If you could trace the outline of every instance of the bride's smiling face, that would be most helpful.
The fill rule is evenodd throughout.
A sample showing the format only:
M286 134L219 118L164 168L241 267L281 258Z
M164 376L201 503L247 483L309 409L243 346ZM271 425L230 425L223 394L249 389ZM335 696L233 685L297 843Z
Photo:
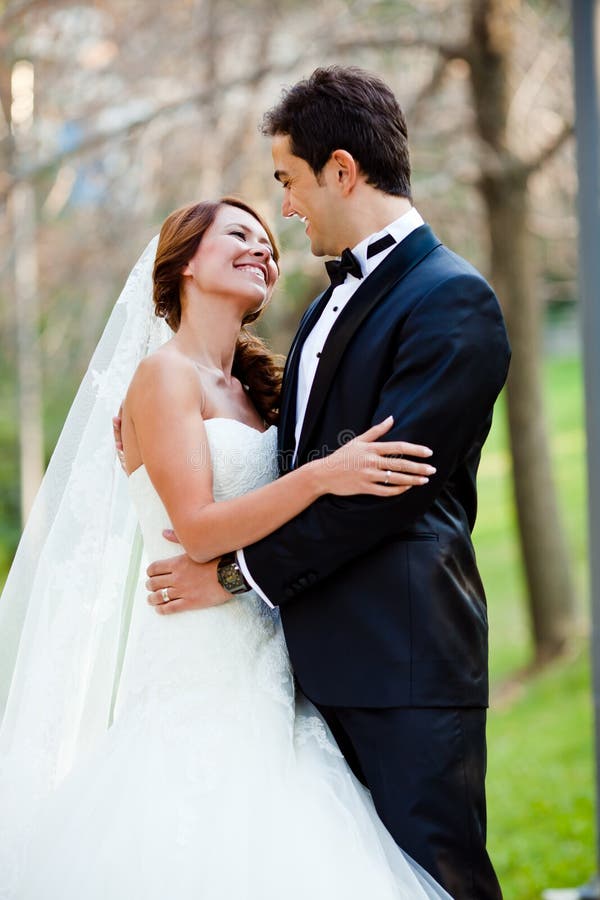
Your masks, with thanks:
M195 254L183 270L184 289L192 289L192 284L202 295L218 297L226 296L240 300L243 314L253 312L265 305L270 298L279 274L278 268L273 258L273 249L270 239L262 225L250 214L244 210L224 204L218 209L214 221L204 234Z

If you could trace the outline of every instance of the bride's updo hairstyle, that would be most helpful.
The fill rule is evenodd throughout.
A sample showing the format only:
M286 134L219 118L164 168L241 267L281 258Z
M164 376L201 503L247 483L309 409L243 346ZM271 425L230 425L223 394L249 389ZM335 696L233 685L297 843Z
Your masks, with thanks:
M205 201L186 206L171 213L164 222L160 232L153 273L153 295L156 315L164 318L173 331L178 331L181 318L181 307L182 271L195 254L204 234L213 223L219 209L225 204L244 210L256 219L267 233L273 249L273 259L278 265L279 251L271 230L259 214L247 204L235 198L226 197L216 202ZM232 372L246 387L256 408L267 424L276 424L279 416L279 404L283 367L283 358L273 353L260 338L246 328L260 316L264 306L244 318L234 357Z

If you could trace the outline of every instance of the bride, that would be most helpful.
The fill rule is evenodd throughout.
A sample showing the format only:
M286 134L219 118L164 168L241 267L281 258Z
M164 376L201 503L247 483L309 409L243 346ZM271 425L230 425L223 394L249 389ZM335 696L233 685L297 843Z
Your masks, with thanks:
M428 457L428 448L380 440L392 423L384 422L330 454L277 479L276 428L280 368L264 345L244 328L267 304L278 276L276 245L266 223L244 202L229 199L192 205L171 214L132 272L73 406L24 535L0 604L1 685L4 710L0 734L0 899L9 900L151 900L166 897L215 900L280 900L440 898L449 896L398 848L377 817L369 795L351 772L317 711L296 692L278 617L252 591L234 599L223 590L223 605L164 618L146 603L141 579L142 555L158 559L169 547L161 533L172 526L189 556L204 561L269 534L325 493L395 495L425 482L431 467L398 456ZM107 416L128 385L122 418L126 482L114 461ZM167 341L163 318L175 334Z

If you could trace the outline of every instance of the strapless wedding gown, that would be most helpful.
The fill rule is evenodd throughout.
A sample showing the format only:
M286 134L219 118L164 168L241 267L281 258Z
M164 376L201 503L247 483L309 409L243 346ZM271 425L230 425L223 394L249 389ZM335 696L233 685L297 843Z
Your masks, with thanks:
M40 816L28 853L26 882L17 895L20 900L295 900L398 900L402 898L439 898L448 896L400 851L378 819L368 792L354 778L319 714L295 689L279 617L252 591L219 607L161 617L143 601L134 608L114 723L94 751L65 779ZM224 500L263 485L277 476L275 427L263 433L230 419L211 419L206 424L213 466L215 500ZM139 516L147 560L173 556L173 545L162 539L161 530L169 525L166 512L143 466L129 477L130 492Z

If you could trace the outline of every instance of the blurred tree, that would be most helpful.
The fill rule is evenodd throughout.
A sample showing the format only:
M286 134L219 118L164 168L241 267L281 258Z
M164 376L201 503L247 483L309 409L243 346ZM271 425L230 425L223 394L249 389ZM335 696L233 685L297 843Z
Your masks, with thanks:
M51 450L78 381L129 267L168 211L195 198L237 191L257 203L272 221L278 216L279 197L273 183L268 143L257 132L261 113L277 99L279 88L325 63L356 64L379 71L394 88L409 116L416 204L446 242L489 273L504 303L515 352L508 394L515 469L515 487L537 654L540 659L561 649L572 625L573 597L552 483L539 380L541 318L547 299L575 297L574 169L567 139L570 92L566 0L462 0L457 4L444 0L308 0L307 4L261 0L177 0L165 6L157 0L17 0L0 7L0 40L15 56L32 60L36 70L35 160L28 162L7 156L11 130L0 123L4 171L0 178L0 197L6 198L22 180L34 181L38 195L37 247L40 270L47 451ZM284 274L278 294L261 325L277 349L285 352L302 308L323 282L322 264L308 253L302 229L287 221L280 226ZM9 315L0 315L0 338L8 348ZM6 116L6 81L0 60L0 92Z
M9 321L16 340L18 399L18 427L20 470L20 505L22 522L26 519L43 475L44 465L42 411L42 380L39 335L38 285L37 280L36 193L34 184L24 180L12 192L7 212L12 228L12 239L5 267L11 271L12 305L13 315ZM34 114L34 67L29 60L15 58L5 20L0 29L1 60L0 65L0 102L6 125L0 144L0 154L5 172L9 172L18 166L21 160L27 159L33 148Z
M42 410L42 371L39 336L39 315L36 190L33 183L23 179L11 193L10 213L13 226L12 254L14 277L14 307L16 315L16 335L18 383L18 408L21 482L21 515L23 523L28 516L43 476L44 466ZM10 128L15 161L26 159L31 151L31 134L34 122L34 66L27 60L20 59L14 63L11 74L11 93Z
M541 333L542 308L535 290L535 268L530 226L529 180L558 150L573 131L570 121L560 124L551 140L533 155L526 156L509 124L510 104L518 87L510 82L515 39L513 21L519 0L471 0L471 30L465 56L469 62L478 134L481 141L481 168L478 186L485 204L491 245L490 277L503 301L513 352L512 364L507 387L507 401L516 504L526 575L537 662L543 662L561 652L574 632L576 606L570 563L552 473L549 436L543 402Z

